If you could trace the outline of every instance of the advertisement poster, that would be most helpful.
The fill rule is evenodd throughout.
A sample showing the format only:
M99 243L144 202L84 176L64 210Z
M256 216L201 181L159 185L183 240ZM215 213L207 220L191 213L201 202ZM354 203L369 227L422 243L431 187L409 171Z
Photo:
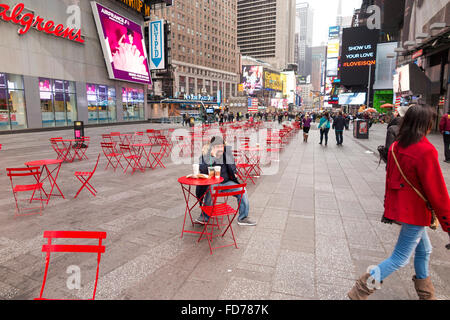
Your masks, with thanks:
M264 71L264 85L267 90L270 90L282 92L283 90L283 83L280 75L281 74L268 71Z
M375 71L377 48L380 30L371 30L364 27L359 27L355 28L345 28L343 33L341 63L342 65L340 70L341 78L341 83L345 86L367 86L369 81L369 73L371 73L372 83L375 78Z
M243 66L242 71L242 77L243 91L251 95L258 91L261 91L263 88L263 67L259 66Z
M113 79L146 84L151 84L151 79L149 69L148 59L145 46L142 27L138 24L95 2L91 2L95 20L106 63L110 78Z

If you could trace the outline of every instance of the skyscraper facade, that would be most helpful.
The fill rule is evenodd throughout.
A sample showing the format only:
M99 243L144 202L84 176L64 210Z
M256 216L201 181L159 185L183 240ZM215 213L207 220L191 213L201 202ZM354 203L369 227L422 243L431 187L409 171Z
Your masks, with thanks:
M298 74L305 76L311 75L312 69L311 70L312 48L313 22L313 11L309 4L310 3L296 3L296 13L298 28L297 27L298 33L298 46L297 50L298 54L296 58L298 66Z
M286 68L288 64L294 62L295 28L295 0L237 0L237 42L242 54L243 55L263 60L280 70Z
M225 98L237 95L237 85L240 80L239 54L237 44L237 8L236 1L228 0L195 0L191 1L176 1L173 6L152 10L151 20L163 19L169 22L171 27L171 59L173 67L173 96L178 97L185 95L205 95L216 96L219 90Z

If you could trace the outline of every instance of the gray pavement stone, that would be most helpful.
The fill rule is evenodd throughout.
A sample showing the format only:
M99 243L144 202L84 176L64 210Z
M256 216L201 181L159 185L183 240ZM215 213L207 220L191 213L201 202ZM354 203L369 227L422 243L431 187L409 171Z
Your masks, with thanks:
M54 198L41 216L13 218L14 205L8 179L4 174L0 175L0 290L0 299L32 299L38 296L44 270L45 257L40 250L45 241L42 236L44 230L90 230L107 231L106 252L102 257L97 299L171 299L194 300L225 299L274 299L289 300L318 299L344 299L356 279L371 265L378 264L390 255L397 241L399 227L380 223L383 210L385 169L383 164L379 166L375 147L384 142L386 126L373 125L369 140L357 140L345 131L344 146L339 148L332 143L327 148L317 145L318 131L312 130L309 144L295 138L280 156L278 172L258 179L256 185L249 183L250 217L258 222L257 227L232 226L239 246L219 249L211 257L207 240L197 243L198 236L187 234L180 238L185 204L177 179L192 170L190 164L177 165L167 160L167 168L132 174L103 169L107 165L103 159L93 181L99 192L96 198L84 191L77 200L72 199L79 186L72 174L76 171L86 171L91 169L100 150L101 133L115 131L130 131L168 127L164 125L134 125L88 129L92 142L88 153L89 161L63 164L58 181L67 199ZM52 259L52 272L46 294L56 298L89 298L93 288L92 275L95 270L95 258L72 255L61 255ZM71 136L70 130L35 133L32 147L29 134L0 135L3 146L0 169L36 159L56 157L48 142L49 136ZM438 298L449 300L450 264L445 246L448 242L447 234L429 231L433 249L430 267ZM415 268L411 264L386 279L382 290L376 292L370 299L417 299L411 280ZM86 271L86 282L78 293L65 289L67 264L76 264ZM432 134L428 139L435 144L442 158L442 137ZM442 163L442 171L450 187L450 166ZM187 228L200 230L188 221ZM195 209L193 215L194 220L201 211Z

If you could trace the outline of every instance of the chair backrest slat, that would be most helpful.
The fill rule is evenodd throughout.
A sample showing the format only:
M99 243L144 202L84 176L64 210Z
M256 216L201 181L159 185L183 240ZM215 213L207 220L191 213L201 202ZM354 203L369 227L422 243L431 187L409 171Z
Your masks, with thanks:
M107 235L106 232L102 232L82 231L45 231L44 234L44 238L78 238L99 239L105 239Z
M95 245L43 245L42 250L42 252L67 252L88 253L104 253L105 251L105 246Z

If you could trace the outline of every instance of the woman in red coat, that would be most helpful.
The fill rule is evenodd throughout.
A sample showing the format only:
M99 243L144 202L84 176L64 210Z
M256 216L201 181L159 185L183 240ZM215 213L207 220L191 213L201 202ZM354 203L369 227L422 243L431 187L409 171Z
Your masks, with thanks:
M390 274L407 265L414 253L414 265L416 274L413 278L414 285L420 300L435 300L435 296L429 273L429 261L432 248L426 229L431 224L432 214L426 203L414 189L421 193L434 210L441 226L444 231L450 234L450 199L439 163L437 151L425 136L431 131L433 120L433 114L430 108L414 105L407 111L401 126L398 139L391 147L389 151L387 166L384 221L396 222L402 225L398 241L391 256L362 276L348 294L349 298L353 300L364 300L377 289L381 288L381 284ZM398 162L398 167L395 158Z

